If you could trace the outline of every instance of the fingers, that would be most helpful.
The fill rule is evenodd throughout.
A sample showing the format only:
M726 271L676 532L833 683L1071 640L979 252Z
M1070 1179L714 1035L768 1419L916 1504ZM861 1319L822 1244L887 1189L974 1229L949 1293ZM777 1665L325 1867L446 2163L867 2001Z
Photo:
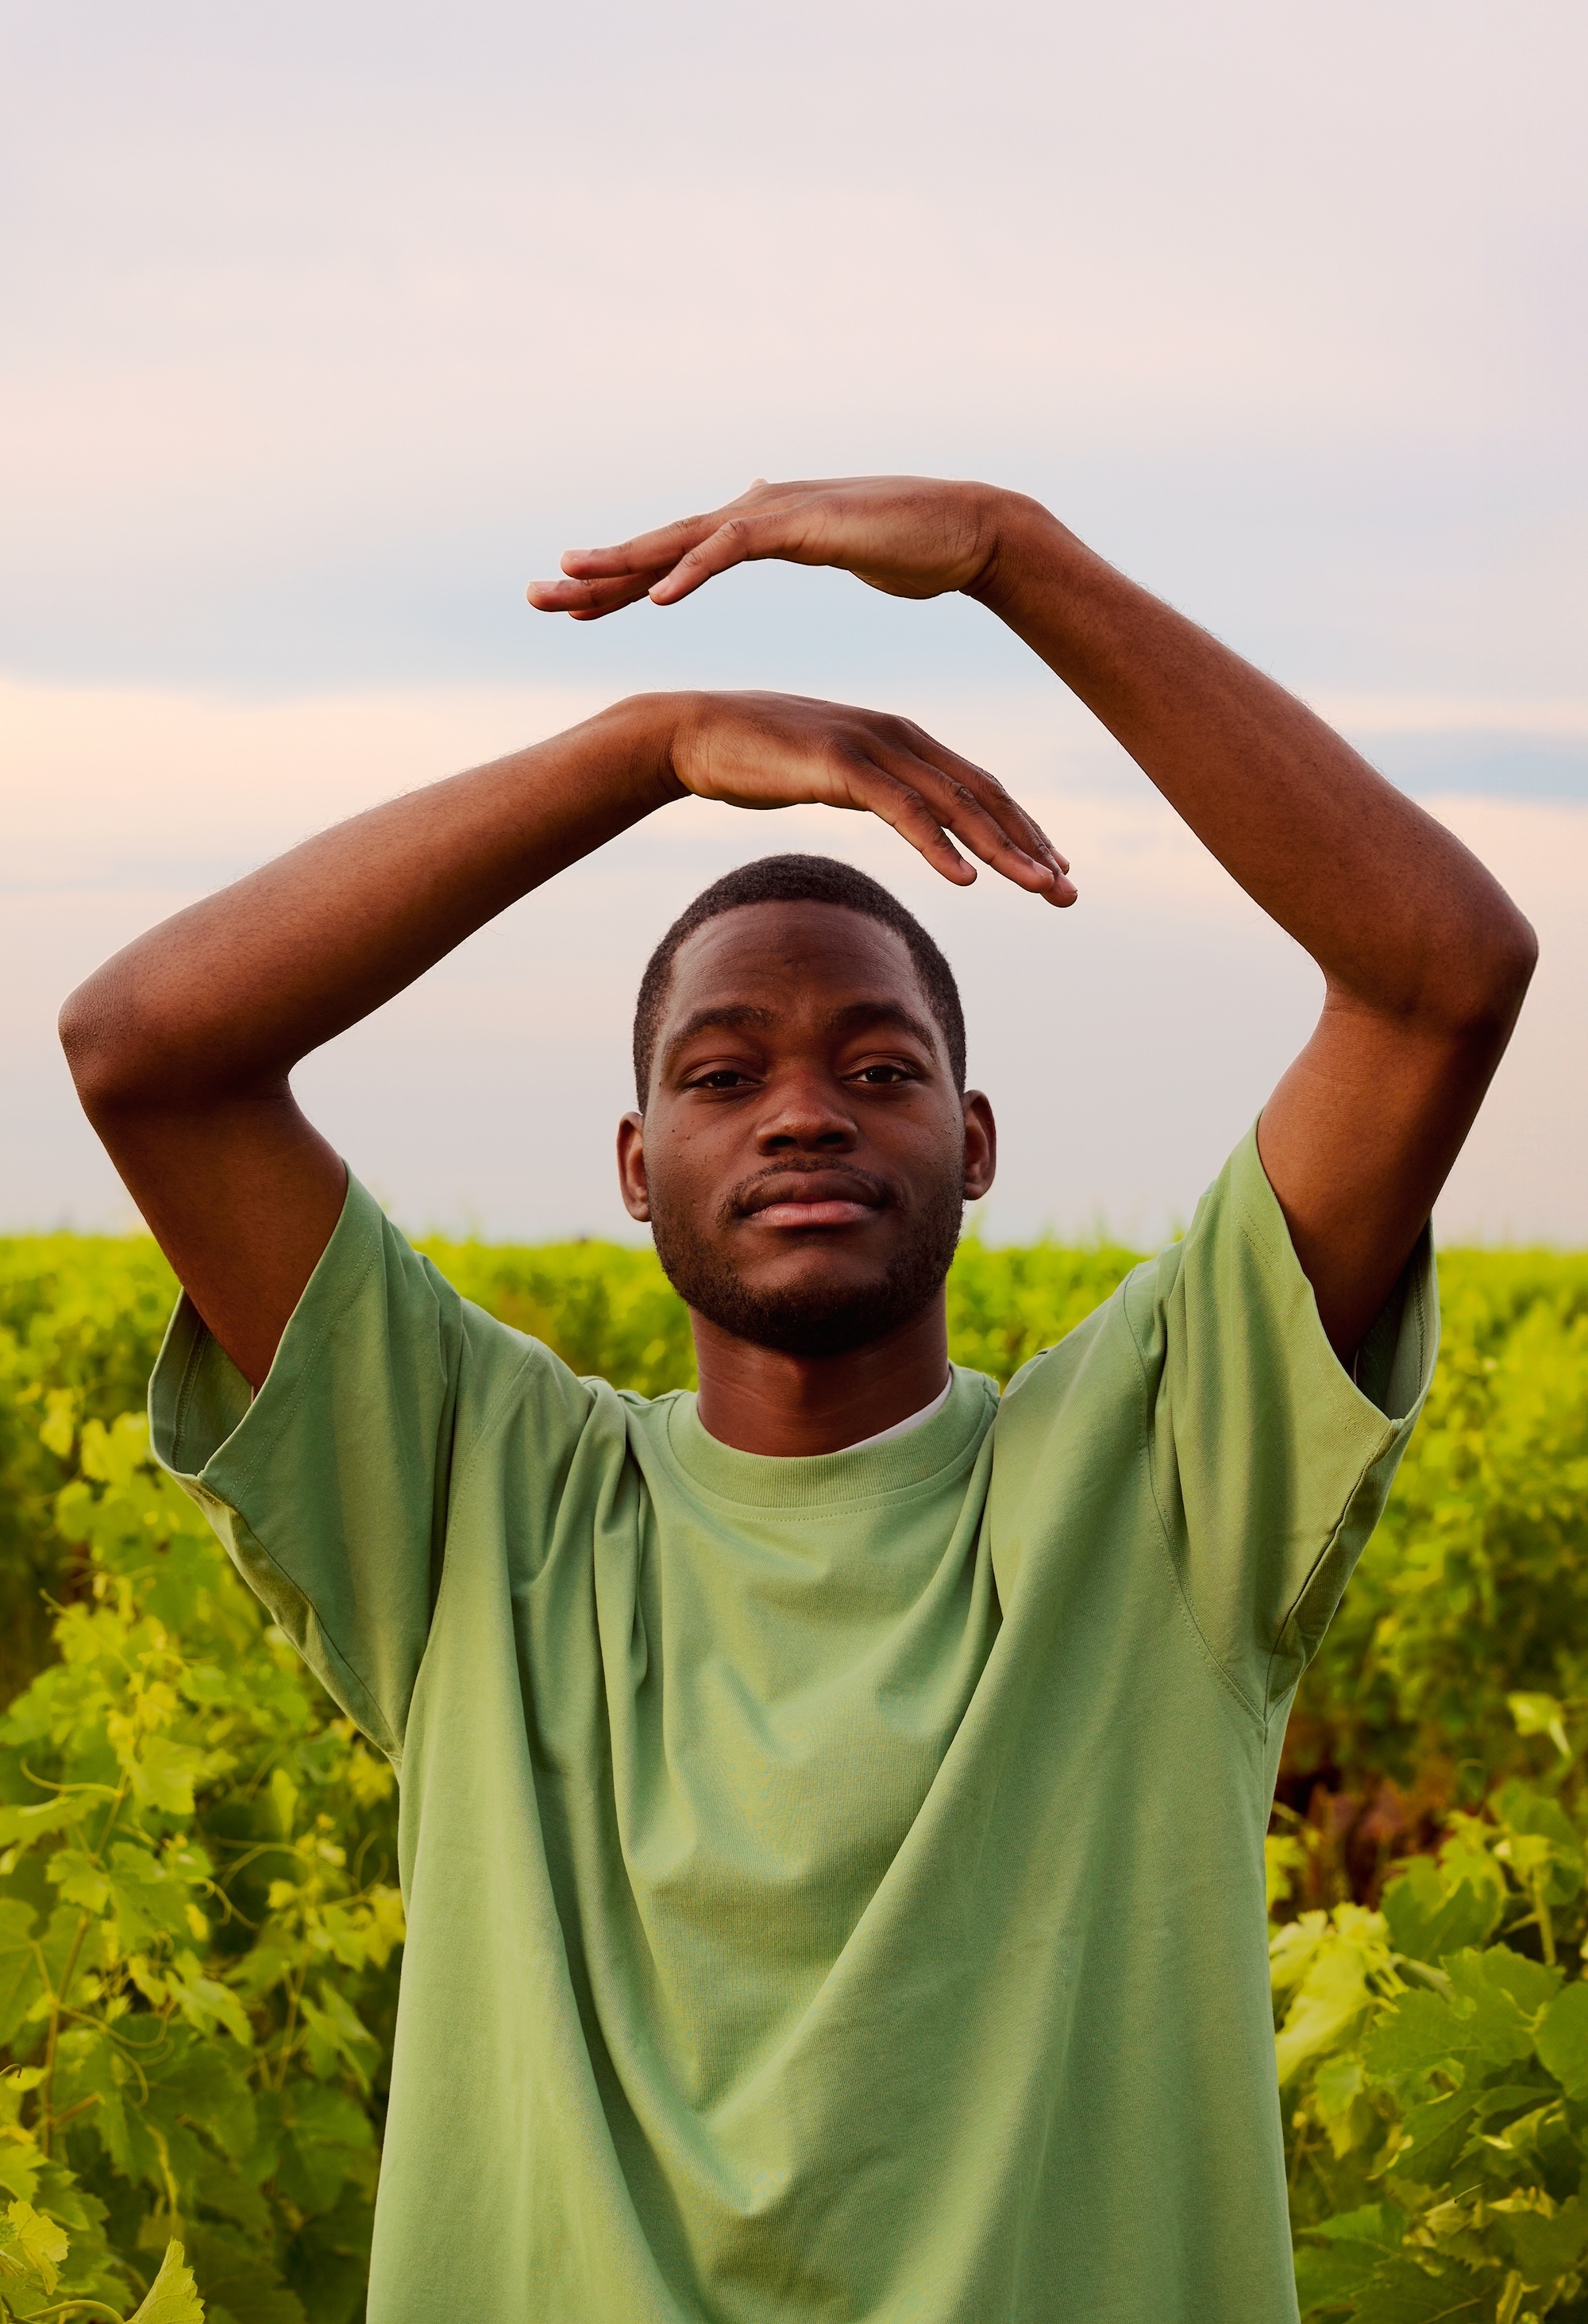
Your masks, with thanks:
M1020 886L1064 907L1076 900L1076 890L1068 877L1069 862L1057 851L1042 828L990 773L960 757L908 722L898 721L891 736L890 769L916 791L944 829L991 867Z
M715 575L747 559L798 553L799 525L795 510L780 500L775 507L756 512L751 505L764 496L787 494L790 487L771 487L759 477L739 499L716 511L686 518L608 548L568 550L561 559L563 580L532 584L527 595L537 609L592 618L649 595L658 605L677 603ZM591 589L594 584L626 594L586 596L568 592Z
M939 872L956 884L968 885L976 876L954 843L1020 887L1062 908L1076 901L1077 890L1068 876L1069 866L1038 825L992 776L948 751L906 721L882 721L842 745L846 804L873 812L900 833Z
M888 770L919 798L924 811L960 845L1014 884L1061 908L1076 901L1077 890L1068 876L1068 867L1037 825L992 777L960 761L948 772L932 760L911 752L896 758Z
M529 603L540 612L566 613L577 621L595 620L644 598L660 572L649 571L636 575L597 581L560 577L551 580L539 580L529 583L526 593Z
M679 557L674 566L653 584L649 592L652 603L661 605L678 603L716 576L744 561L797 554L798 543L791 534L785 511L759 515L732 514Z
M585 580L635 576L642 572L658 576L670 570L679 558L719 527L728 511L720 511L690 517L606 548L567 550L561 560L563 573Z

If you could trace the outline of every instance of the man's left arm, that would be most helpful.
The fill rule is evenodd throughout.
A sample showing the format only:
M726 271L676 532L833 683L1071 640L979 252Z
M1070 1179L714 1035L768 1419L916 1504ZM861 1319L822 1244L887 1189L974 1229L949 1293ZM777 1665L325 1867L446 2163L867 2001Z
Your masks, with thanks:
M1494 879L1451 834L1384 779L1304 705L1195 624L1116 571L1034 501L978 484L892 477L757 485L738 503L609 550L569 553L561 579L531 588L536 605L595 619L645 595L669 604L738 561L771 557L843 567L887 594L920 597L962 590L1000 615L1099 717L1242 887L1312 955L1325 976L1325 998L1318 1026L1262 1111L1258 1147L1331 1342L1347 1364L1399 1277L1475 1115L1518 1016L1537 955L1533 930Z
M1465 1138L1514 1027L1537 957L1534 931L1492 876L1445 828L1390 784L1304 705L1194 624L1113 569L1029 503L1018 510L985 597L1105 724L1237 882L1314 957L1325 980L1325 1003L1316 1029L1271 1095L1259 1124L1259 1149L1332 1345L1347 1363L1397 1281Z

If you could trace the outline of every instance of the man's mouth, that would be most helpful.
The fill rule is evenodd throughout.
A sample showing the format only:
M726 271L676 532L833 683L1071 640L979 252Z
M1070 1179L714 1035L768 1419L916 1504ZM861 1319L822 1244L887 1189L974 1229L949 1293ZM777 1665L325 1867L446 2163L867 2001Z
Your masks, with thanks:
M780 1230L834 1229L854 1225L876 1214L886 1204L885 1190L859 1175L842 1171L822 1171L807 1174L778 1173L749 1189L735 1206L742 1217L753 1217L759 1224Z

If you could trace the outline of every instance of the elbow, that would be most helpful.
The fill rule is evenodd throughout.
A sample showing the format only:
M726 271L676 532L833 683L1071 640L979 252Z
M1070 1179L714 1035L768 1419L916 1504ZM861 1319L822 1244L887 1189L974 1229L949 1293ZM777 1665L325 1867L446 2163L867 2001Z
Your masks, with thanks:
M69 995L60 1012L57 1029L78 1096L89 1120L98 1129L115 1116L149 1103L157 1093L151 1028L142 1022L126 992L101 969Z
M1507 911L1479 936L1463 946L1463 958L1451 974L1439 1012L1447 1030L1467 1044L1503 1048L1514 1028L1537 965L1539 949L1536 932L1527 918L1508 901Z
M58 1020L59 1037L79 1102L91 1120L97 1120L106 1111L113 1110L115 1102L118 1059L125 1055L125 1045L117 1037L114 1011L97 975L75 989L61 1006Z

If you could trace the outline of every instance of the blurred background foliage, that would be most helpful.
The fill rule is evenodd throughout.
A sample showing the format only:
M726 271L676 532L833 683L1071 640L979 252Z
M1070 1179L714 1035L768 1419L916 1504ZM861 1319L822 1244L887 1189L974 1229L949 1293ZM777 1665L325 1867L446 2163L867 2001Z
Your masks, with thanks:
M236 1580L191 1505L149 1465L141 1406L175 1286L152 1242L59 1235L0 1240L0 2314L41 2315L76 2295L116 2314L178 2285L180 2243L216 2324L355 2324L359 2315L402 1932L391 1775L326 1701ZM1588 1729L1588 1255L1460 1250L1440 1258L1445 1352L1389 1509L1292 1715L1271 1840L1276 2001L1304 2293L1319 2317L1588 2318L1582 2294L1588 2228L1575 2179L1588 2143L1588 1994L1582 2001L1586 1795L1577 1754ZM553 1346L574 1368L651 1394L694 1379L686 1316L649 1250L594 1242L520 1249L431 1239L423 1247L466 1296ZM965 1244L949 1283L952 1353L1002 1382L1105 1298L1136 1258L1114 1245L995 1250Z

